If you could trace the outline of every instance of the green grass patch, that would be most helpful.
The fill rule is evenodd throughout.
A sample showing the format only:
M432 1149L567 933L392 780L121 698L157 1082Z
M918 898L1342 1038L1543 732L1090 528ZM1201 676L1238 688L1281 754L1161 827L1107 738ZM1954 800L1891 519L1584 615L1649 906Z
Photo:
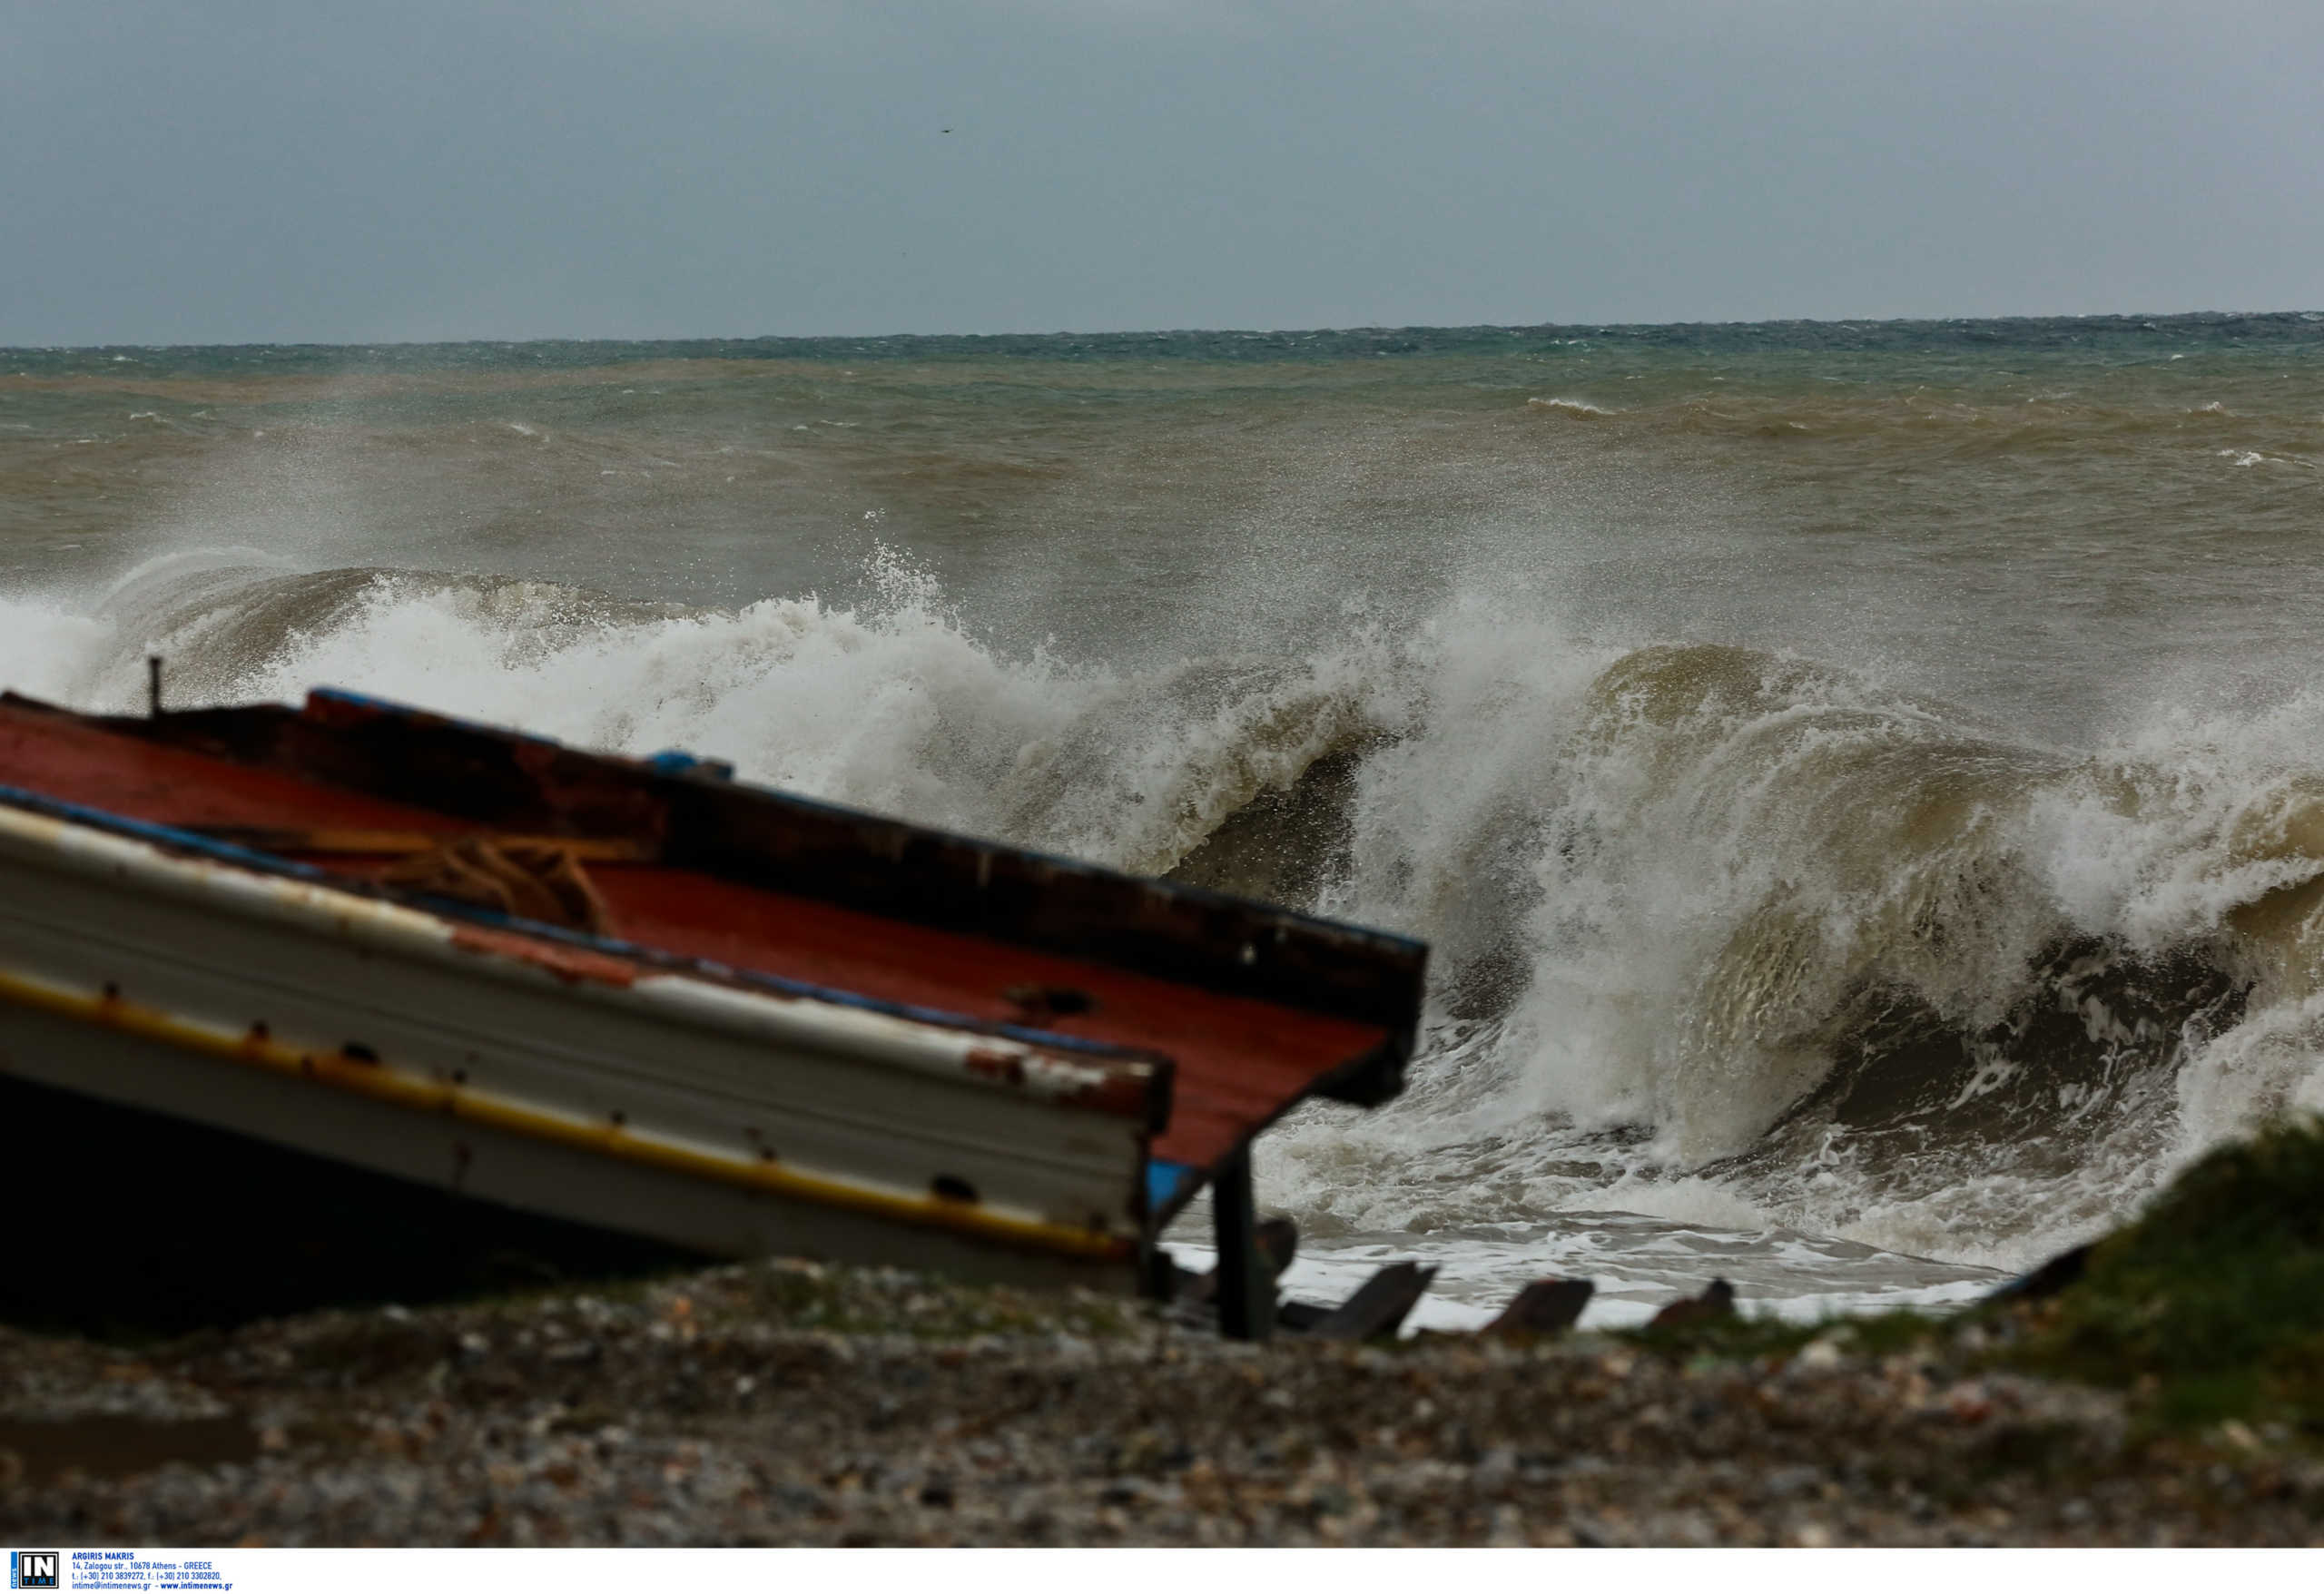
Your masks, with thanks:
M1846 1355L1876 1357L1905 1352L1933 1342L1955 1326L1950 1321L1907 1310L1803 1323L1745 1310L1732 1316L1668 1328L1643 1327L1620 1332L1614 1336L1657 1353L1686 1361L1701 1357L1737 1361L1790 1357L1815 1341L1828 1340Z
M1742 1361L1771 1356L1787 1358L1819 1336L1823 1325L1794 1323L1776 1316L1739 1311L1734 1315L1669 1327L1646 1326L1615 1332L1612 1336L1658 1354L1682 1361L1699 1357Z
M2143 1415L2165 1427L2200 1426L2230 1419L2286 1422L2311 1439L2324 1436L2324 1128L2313 1120L2273 1126L2250 1142L2217 1149L2186 1170L2135 1223L2096 1245L2082 1279L2049 1300L2004 1309L2020 1329L2000 1359L2028 1370L2135 1391Z

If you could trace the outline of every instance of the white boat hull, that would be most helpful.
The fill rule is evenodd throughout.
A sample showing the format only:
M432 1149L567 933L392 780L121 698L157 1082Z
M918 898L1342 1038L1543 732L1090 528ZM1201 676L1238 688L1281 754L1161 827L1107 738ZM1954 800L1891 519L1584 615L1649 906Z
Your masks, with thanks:
M1005 1281L1135 1286L1148 1136L1149 1064L1083 1058L868 1008L751 989L435 914L20 809L0 807L0 1068L22 1078L169 1114L443 1189L723 1255L789 1254L907 1264Z

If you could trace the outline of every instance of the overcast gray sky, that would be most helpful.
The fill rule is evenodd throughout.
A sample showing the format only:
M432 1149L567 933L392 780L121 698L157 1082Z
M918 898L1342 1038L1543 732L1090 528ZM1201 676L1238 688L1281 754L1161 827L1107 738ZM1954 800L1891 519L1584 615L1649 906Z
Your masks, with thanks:
M0 344L1297 327L2317 308L2324 301L2324 5L2239 0L408 0L362 5L279 0L0 0Z

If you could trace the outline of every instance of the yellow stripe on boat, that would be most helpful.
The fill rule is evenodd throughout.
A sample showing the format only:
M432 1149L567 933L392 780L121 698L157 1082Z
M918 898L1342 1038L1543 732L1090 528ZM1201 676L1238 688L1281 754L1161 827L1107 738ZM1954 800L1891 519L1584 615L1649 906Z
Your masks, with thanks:
M301 1079L417 1112L441 1114L513 1135L787 1198L1089 1260L1121 1261L1135 1250L1132 1239L1096 1230L1011 1216L967 1201L909 1195L710 1152L615 1125L547 1111L467 1087L412 1077L379 1061L289 1047L256 1028L240 1033L136 1005L117 995L88 992L0 969L0 999L274 1074Z

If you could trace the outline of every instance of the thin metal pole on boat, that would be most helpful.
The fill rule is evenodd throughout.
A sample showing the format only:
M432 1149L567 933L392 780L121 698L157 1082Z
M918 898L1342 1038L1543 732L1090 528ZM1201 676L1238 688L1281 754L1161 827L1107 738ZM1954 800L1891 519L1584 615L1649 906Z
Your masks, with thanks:
M148 675L148 699L149 717L159 718L162 713L162 662L161 655L153 654L147 657Z
M1217 1302L1221 1332L1229 1338L1264 1341L1271 1336L1275 1316L1274 1270L1256 1243L1255 1199L1248 1146L1245 1144L1217 1167L1213 1182L1214 1232L1217 1251Z

